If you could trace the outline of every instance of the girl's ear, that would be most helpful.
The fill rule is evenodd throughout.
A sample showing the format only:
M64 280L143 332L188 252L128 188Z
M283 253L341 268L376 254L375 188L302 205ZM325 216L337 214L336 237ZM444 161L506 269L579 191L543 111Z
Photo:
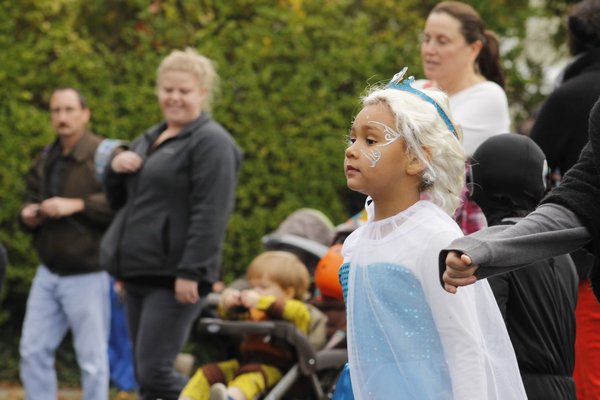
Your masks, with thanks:
M425 170L426 166L424 162L418 157L414 154L410 153L409 156L409 161L406 168L406 173L409 175L421 175L424 170ZM422 149L428 161L432 159L432 154L431 149L427 146L423 146Z

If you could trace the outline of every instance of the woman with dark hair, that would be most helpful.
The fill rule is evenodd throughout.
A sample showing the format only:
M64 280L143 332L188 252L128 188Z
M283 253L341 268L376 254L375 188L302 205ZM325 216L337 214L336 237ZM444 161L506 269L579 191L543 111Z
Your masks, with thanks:
M503 89L505 81L503 69L500 62L499 43L496 34L485 29L485 25L478 13L470 5L455 1L445 1L436 5L431 11L427 19L423 34L421 53L424 72L428 80L423 86L437 86L449 95L451 112L463 130L463 144L465 155L468 160L480 144L492 135L510 132L510 118L507 98ZM464 233L471 233L485 226L485 218L478 207L467 198L466 189L463 198L465 204L457 213L457 219Z
M462 2L444 1L434 7L427 18L421 50L424 72L430 83L444 90L450 97L451 110L464 132L463 144L467 157L471 156L479 144L492 134L509 132L510 122L507 99L503 89L505 81L504 74L500 61L498 39L494 33L485 29L485 25L477 12L470 6Z

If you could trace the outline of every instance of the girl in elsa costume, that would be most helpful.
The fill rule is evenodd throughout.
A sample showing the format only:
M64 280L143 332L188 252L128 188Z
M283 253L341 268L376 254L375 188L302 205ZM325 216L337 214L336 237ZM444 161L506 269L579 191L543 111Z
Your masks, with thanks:
M464 176L464 157L460 141L461 131L450 119L447 95L435 89L418 90L410 86L414 78L404 79L405 68L384 87L372 89L362 100L362 109L355 118L350 133L344 164L348 188L368 195L367 204L368 222L347 237L343 248L344 262L339 272L347 308L349 367L342 373L333 400L353 399L481 400L526 398L513 349L502 318L487 281L481 281L452 295L443 290L438 277L438 254L443 247L463 234L451 216L459 205ZM428 200L419 199L424 191Z

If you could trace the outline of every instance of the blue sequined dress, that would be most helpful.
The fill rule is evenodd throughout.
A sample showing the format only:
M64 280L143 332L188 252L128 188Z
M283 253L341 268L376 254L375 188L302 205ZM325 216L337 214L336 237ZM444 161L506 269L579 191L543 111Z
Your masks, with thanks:
M438 273L438 255L440 250L462 234L454 221L432 202L423 200L397 215L380 221L371 221L354 232L345 242L343 252L346 261L339 270L348 312L348 350L352 387L355 399L462 399L526 399L513 350L503 321L487 281L459 289L458 295L451 295L441 288Z

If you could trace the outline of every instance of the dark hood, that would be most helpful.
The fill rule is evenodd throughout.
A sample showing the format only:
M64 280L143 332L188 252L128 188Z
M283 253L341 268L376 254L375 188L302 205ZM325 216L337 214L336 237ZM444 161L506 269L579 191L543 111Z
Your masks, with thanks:
M546 192L547 178L547 164L542 150L528 137L517 134L503 134L493 136L481 144L473 155L471 177L472 197L484 212L489 225L497 225L503 218L524 216L535 208Z

